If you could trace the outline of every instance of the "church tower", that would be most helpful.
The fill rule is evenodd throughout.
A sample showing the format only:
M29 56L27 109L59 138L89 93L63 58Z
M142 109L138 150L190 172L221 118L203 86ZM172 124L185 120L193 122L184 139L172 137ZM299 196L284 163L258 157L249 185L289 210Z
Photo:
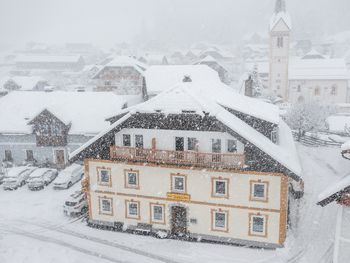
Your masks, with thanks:
M271 92L276 95L284 99L284 100L288 100L288 74L289 52L290 39L291 27L291 20L289 15L286 10L286 5L285 0L276 0L276 3L274 13L271 18L269 27L270 41L269 83L269 87Z

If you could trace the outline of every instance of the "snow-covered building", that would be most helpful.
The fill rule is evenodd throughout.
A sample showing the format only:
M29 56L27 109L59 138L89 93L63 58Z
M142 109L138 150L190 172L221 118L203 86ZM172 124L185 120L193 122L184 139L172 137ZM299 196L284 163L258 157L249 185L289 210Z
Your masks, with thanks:
M344 59L330 59L325 57L313 50L301 58L290 59L289 48L290 50L290 35L292 27L290 17L286 10L285 0L277 0L275 10L270 22L270 50L269 73L269 86L270 92L278 96L291 103L302 102L321 102L326 104L343 103L347 102L349 94L348 87L349 74Z
M210 55L208 55L194 64L197 65L206 65L208 66L217 72L221 81L226 84L230 84L231 83L230 72L224 65L220 63L214 58Z
M0 162L10 162L16 164L20 164L24 162L47 163L61 167L66 164L68 153L74 150L87 141L103 129L109 125L104 119L127 106L125 100L113 94L105 92L42 92L14 91L5 96L0 99Z
M83 58L79 55L18 55L15 59L15 66L17 70L35 70L56 71L79 71L84 67L85 63Z
M327 58L318 53L312 51L302 58L292 59L289 64L289 78L288 101L292 103L301 102L319 102L327 104L346 103L349 97L349 91L348 87L349 75L344 59L333 59Z
M286 124L279 116L279 111L276 106L232 92L231 88L219 82L205 84L191 81L186 77L184 82L180 82L153 98L143 103L124 110L110 119L112 125L70 154L70 162L85 160L85 179L83 183L89 202L89 224L146 233L152 232L162 236L187 237L252 246L274 248L283 246L286 236L288 217L291 208L289 204L302 195L303 187L302 174L291 131Z
M159 94L170 87L180 82L184 79L184 76L189 76L193 82L205 82L210 83L221 82L217 72L206 65L155 65L148 68L145 73L145 80L147 92L148 97L151 98Z
M333 258L332 262L337 263L345 263L349 262L350 254L350 174L348 174L336 182L331 185L320 194L318 198L318 204L324 207L334 202L340 205L337 216ZM343 157L350 160L350 141L344 144L343 144L341 148Z
M125 56L117 56L103 67L99 70L93 78L96 82L96 91L112 91L118 94L123 95L132 95L144 93L144 72L147 68L147 65L131 57Z

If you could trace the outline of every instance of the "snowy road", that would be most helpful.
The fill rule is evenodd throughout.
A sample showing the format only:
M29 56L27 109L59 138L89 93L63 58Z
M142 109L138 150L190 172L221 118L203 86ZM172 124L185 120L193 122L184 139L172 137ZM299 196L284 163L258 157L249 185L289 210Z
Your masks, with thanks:
M192 263L197 262L210 263L215 259L216 263L329 263L332 249L336 211L336 205L323 208L316 205L317 196L321 190L331 182L338 179L345 171L350 169L350 163L340 157L339 149L317 148L309 148L302 146L298 147L303 167L306 186L305 197L301 204L301 209L299 213L299 224L293 227L287 240L286 248L274 250L261 250L232 246L172 240L155 238L89 228L80 220L73 220L63 215L62 210L63 202L70 193L79 188L79 183L69 190L55 191L49 187L41 191L33 192L24 187L16 191L9 192L0 190L0 263L76 263L139 262Z

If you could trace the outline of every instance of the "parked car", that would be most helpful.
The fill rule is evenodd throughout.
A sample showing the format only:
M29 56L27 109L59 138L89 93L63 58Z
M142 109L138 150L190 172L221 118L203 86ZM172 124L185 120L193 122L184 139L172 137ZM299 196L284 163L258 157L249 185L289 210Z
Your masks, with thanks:
M59 173L56 180L54 181L53 185L54 189L66 189L70 188L73 184L79 181L83 176L83 166L76 164L72 164L72 165L66 168Z
M14 167L8 170L3 181L3 188L6 190L13 190L24 185L30 174L37 169L36 167L24 166L17 166L19 167Z
M73 216L80 215L86 213L88 206L86 198L85 193L81 191L77 191L72 194L69 197L65 203L63 207L65 215Z
M39 168L29 175L29 177L27 181L28 188L31 190L37 190L42 189L53 181L57 176L58 172L56 169L44 168Z

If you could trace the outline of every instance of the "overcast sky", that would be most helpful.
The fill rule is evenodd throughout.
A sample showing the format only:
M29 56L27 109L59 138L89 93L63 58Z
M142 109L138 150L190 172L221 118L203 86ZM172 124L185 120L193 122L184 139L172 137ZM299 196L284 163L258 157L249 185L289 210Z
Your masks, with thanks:
M123 0L0 0L0 43L11 43L22 44L28 41L35 41L51 43L80 42L92 42L104 45L111 45L118 42L154 41L164 43L187 44L199 41L204 41L233 43L242 38L243 35L254 31L261 32L267 31L268 22L274 7L275 0ZM350 17L348 13L350 9L350 0L287 0L287 7L293 20L293 30L296 38L332 33L343 30L350 30Z

